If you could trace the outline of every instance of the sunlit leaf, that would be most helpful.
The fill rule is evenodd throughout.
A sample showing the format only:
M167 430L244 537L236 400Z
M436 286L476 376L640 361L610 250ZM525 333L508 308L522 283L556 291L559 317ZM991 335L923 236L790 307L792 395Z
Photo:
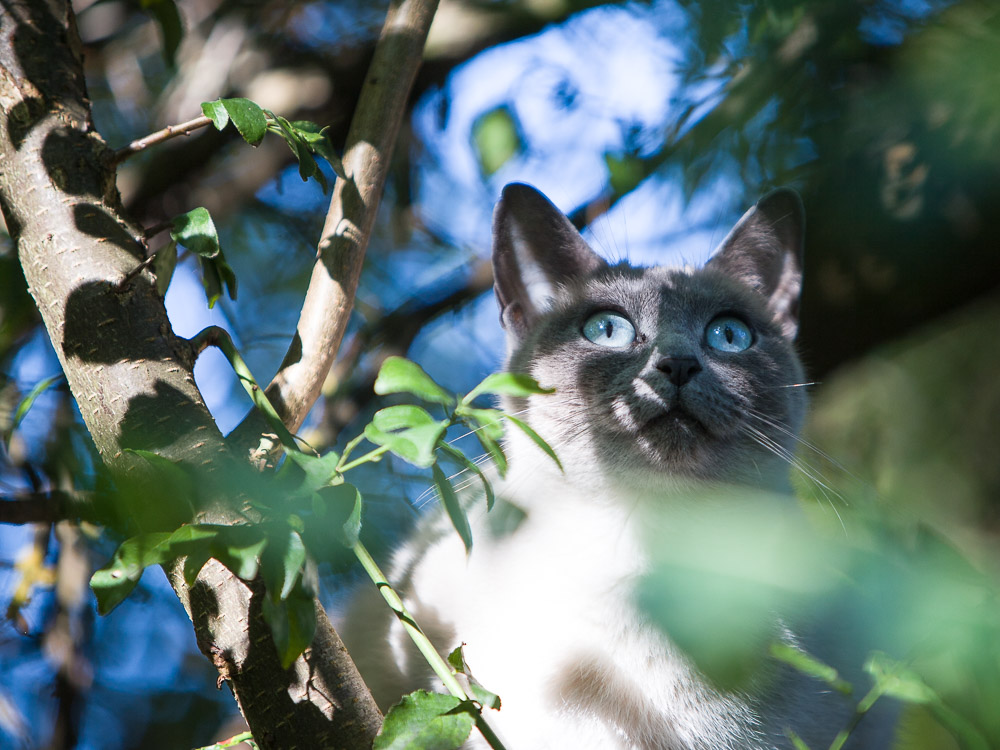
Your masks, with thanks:
M223 130L229 121L229 114L221 99L208 102L202 102L201 108L204 115L210 118L217 130Z
M404 358L394 356L386 359L379 371L374 387L375 392L380 395L395 393L410 393L428 402L443 404L449 406L454 403L454 397L440 386L417 364Z
M497 710L501 710L501 701L499 696L481 685L474 677L465 658L464 649L465 644L461 644L450 653L447 658L448 663L459 673L465 675L474 698L485 707Z
M456 410L457 415L468 418L467 422L474 430L482 430L489 434L495 441L503 437L504 431L502 420L505 414L497 409L480 409L460 404Z
M12 433L16 430L32 407L35 401L38 397L52 386L64 378L63 373L58 374L44 379L35 384L31 390L19 403L14 413L10 427L5 431L5 439L9 440Z
M417 691L403 697L401 701L390 709L373 746L373 750L455 750L463 744L470 734L475 721L474 709L453 696L422 691Z
M366 426L364 432L366 438L376 445L386 446L392 453L417 466L425 468L433 465L436 459L434 451L449 424L448 420L442 420L437 422L404 429L397 432L388 432L381 430L372 423Z
M514 397L525 397L537 394L550 394L555 392L555 389L541 387L536 380L530 376L522 373L501 372L489 375L462 399L462 404L470 404L478 395L487 394L504 395Z
M267 119L263 110L259 105L245 98L220 99L231 120L244 140L252 146L258 145L266 133L267 127Z
M220 253L220 245L217 231L209 211L203 207L197 207L186 213L176 216L171 220L172 226L170 235L173 240L197 255L204 258L212 258Z
M301 468L305 475L304 480L296 492L303 494L310 494L319 488L327 486L337 475L336 469L339 462L339 455L332 451L320 456L315 456L297 451L288 451L287 456L289 461Z
M430 424L436 421L425 409L414 405L403 404L388 407L380 410L373 415L372 423L380 430L391 431L404 428Z

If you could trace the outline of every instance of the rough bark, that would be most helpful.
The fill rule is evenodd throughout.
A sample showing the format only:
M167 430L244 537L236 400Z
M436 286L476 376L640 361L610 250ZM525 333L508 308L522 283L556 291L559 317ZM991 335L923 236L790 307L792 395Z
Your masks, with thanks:
M240 516L228 506L226 478L233 460L193 381L191 348L173 333L149 272L121 284L144 254L140 231L122 213L110 151L92 125L73 14L68 0L0 0L0 205L28 283L70 387L97 448L120 488L132 488L132 528L172 528L186 512L172 507L149 507L149 464L127 449L148 450L198 472L202 518L235 523ZM315 643L289 670L282 670L260 607L261 588L245 584L219 564L209 564L190 591L178 574L170 577L195 626L199 645L230 683L253 733L263 748L369 747L381 717L321 609Z

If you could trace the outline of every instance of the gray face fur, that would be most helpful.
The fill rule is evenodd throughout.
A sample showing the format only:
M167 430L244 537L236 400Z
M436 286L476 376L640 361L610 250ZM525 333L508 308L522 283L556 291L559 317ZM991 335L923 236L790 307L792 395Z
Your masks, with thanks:
M739 221L703 269L637 268L624 263L611 266L592 251L561 212L533 187L516 183L506 187L494 215L494 256L495 290L509 344L508 370L530 374L557 393L507 405L515 411L526 411L527 420L556 448L571 481L603 479L645 488L693 479L746 483L769 488L785 486L789 460L805 409L802 369L793 347L801 282L800 259L804 221L800 200L794 192L782 189L766 196ZM752 343L743 351L724 351L710 345L707 328L722 316L746 323ZM631 342L624 324L617 329L625 345L605 346L584 336L585 323L603 310L625 318L635 329Z

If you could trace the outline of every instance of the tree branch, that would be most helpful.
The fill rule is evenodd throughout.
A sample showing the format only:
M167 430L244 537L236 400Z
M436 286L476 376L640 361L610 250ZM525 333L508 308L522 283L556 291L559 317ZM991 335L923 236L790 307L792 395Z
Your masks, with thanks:
M318 248L318 254L292 343L266 394L288 427L295 433L320 394L321 387L339 348L349 320L364 257L389 168L392 152L438 0L406 0L390 7L349 132L343 162L348 179L337 180ZM264 418L253 411L231 436L231 444L245 451L253 448L260 434L267 429Z
M211 124L212 120L206 116L201 116L184 123L168 126L158 131L132 142L127 146L116 151L113 156L113 161L116 166L127 159L151 146L164 142L172 138L182 135L186 135L196 130Z

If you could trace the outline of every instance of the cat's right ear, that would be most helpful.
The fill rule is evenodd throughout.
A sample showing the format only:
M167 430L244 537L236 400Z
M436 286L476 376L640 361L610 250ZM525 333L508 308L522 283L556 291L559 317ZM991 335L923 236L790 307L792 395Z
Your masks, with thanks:
M493 217L493 252L494 288L500 311L501 323L509 334L522 338L555 297L557 287L571 280L585 277L606 265L605 261L593 252L567 217L541 193L529 185L514 182L504 188Z

